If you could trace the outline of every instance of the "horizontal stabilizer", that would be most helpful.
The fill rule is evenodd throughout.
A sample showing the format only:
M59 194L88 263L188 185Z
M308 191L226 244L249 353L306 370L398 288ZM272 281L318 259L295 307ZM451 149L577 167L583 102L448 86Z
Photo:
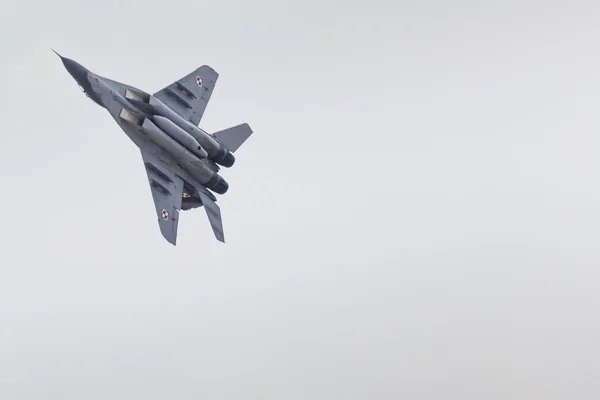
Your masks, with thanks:
M214 133L214 135L229 151L234 152L248 139L253 132L249 125L246 123L245 123L223 130Z
M224 236L223 227L220 209L216 202L201 190L198 193L206 211L207 215L215 236L218 241L224 242Z

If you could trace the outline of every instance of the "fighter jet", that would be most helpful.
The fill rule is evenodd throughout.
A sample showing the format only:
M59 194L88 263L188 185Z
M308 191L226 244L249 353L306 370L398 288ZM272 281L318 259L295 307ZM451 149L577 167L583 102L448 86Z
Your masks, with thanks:
M219 174L220 167L231 167L235 161L234 153L253 132L247 122L212 134L198 127L219 75L211 66L204 65L155 93L151 94L132 86L103 77L92 72L74 60L62 56L53 50L60 58L65 68L75 80L84 94L98 105L106 109L120 127L140 150L150 187L162 236L172 245L176 245L179 216L181 210L188 210L204 206L216 239L225 242L220 209L216 203L217 199L212 192L222 195L227 192L229 185Z

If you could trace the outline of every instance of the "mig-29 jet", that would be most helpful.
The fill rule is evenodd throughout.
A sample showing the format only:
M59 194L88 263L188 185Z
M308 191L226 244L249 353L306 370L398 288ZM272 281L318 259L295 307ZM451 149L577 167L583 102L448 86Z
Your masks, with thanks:
M230 167L236 162L233 154L253 132L248 124L242 124L211 134L198 127L219 75L210 66L204 65L154 94L150 94L131 86L95 74L75 61L60 55L53 50L60 57L65 68L75 80L87 97L107 110L121 128L140 149L155 206L161 233L169 243L176 245L178 223L180 210L187 210L204 206L216 239L224 243L224 235L220 209L212 192L223 195L228 189L228 184L219 174L219 166Z

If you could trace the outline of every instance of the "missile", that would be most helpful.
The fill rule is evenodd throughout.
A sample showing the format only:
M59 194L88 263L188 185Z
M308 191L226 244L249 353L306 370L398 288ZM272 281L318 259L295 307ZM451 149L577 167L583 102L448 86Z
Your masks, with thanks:
M152 121L161 129L183 146L197 156L203 159L208 157L207 153L197 141L189 134L165 117L158 115L152 116Z
M182 145L162 130L150 120L146 118L140 126L153 142L174 156L183 169L187 171L194 178L202 184L216 193L221 194L226 193L229 187L228 183L219 175L213 171L203 162Z
M200 128L190 123L154 96L150 95L147 103L161 116L165 117L194 138L202 147L208 155L208 157L216 163L225 167L231 167L235 162L235 156L227 149L215 138Z

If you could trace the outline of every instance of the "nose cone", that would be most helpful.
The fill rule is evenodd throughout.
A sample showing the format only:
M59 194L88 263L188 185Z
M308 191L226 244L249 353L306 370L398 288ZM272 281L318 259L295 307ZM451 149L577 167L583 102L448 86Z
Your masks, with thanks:
M92 100L101 107L105 107L98 94L94 92L94 91L88 77L91 72L80 64L73 60L62 56L58 53L52 49L53 52L57 54L60 58L65 68L69 73L76 81L80 88L82 89L86 96ZM98 80L96 76L96 81Z
M80 86L86 87L88 86L87 77L89 71L84 67L80 64L73 60L62 56L58 53L52 49L60 58L64 66L71 76L77 81Z
M87 86L87 78L88 70L84 67L75 61L70 59L61 57L63 64L71 76L81 85Z

